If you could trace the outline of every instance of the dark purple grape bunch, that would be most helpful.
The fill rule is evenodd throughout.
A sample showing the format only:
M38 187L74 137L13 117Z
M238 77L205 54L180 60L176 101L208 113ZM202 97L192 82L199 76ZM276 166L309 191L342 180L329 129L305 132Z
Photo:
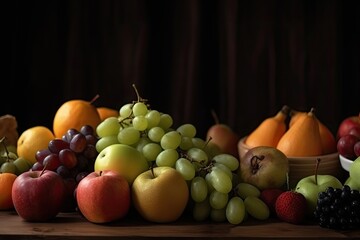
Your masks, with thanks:
M94 170L94 164L98 153L95 146L98 139L94 128L88 125L84 125L79 131L75 129L70 129L63 135L61 139L57 138L50 141L48 145L48 148L40 150L36 153L36 158L37 162L32 166L32 170L38 170L47 169L56 172L65 179L70 178L76 179L76 184L89 173Z
M345 185L341 188L336 188L328 187L325 192L320 192L318 197L316 209L314 213L315 221L317 221L320 226L326 228L342 230L356 229L360 229L360 194L358 190L352 189L347 185Z

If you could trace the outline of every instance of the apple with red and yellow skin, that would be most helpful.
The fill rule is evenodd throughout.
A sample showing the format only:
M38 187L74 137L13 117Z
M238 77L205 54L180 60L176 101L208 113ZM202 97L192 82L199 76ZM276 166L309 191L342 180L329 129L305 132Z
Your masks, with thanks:
M189 191L187 183L181 174L175 169L171 167L167 167L155 167L141 174L135 179L131 188L132 194L132 203L139 214L147 221L161 223L166 223L176 221L183 213L187 205L189 197Z
M339 125L337 132L337 139L340 139L341 137L346 135L349 134L349 133L351 129L356 127L360 127L360 112L359 115L355 116L350 116L342 120L342 121Z
M79 182L76 191L76 198L78 207L83 216L89 221L95 223L106 223L122 219L126 216L129 211L131 202L130 186L127 180L117 172L112 170L106 170L102 171L97 171L89 173L88 175Z
M141 173L149 169L149 164L145 157L137 150L133 147L123 144L113 144L101 150L97 157L94 164L94 171L98 171L111 170L117 171L118 173L126 178L130 186L131 186L136 177Z
M13 184L12 191L13 203L17 214L25 220L31 222L44 222L49 220L55 218L62 208L66 195L66 188L62 177L55 172L48 170L43 170L41 171L28 171L21 174L17 177Z

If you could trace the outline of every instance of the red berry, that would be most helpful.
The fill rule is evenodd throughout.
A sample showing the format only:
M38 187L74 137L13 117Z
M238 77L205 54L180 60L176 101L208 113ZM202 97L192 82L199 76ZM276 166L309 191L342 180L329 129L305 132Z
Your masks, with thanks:
M306 212L307 206L306 198L300 193L293 191L286 191L279 195L278 197L275 204L275 210L278 218L282 220L283 221L294 224L299 224L303 222L306 216Z
M262 190L260 195L260 199L264 201L267 206L269 207L270 211L272 214L276 214L275 208L275 204L276 200L280 194L282 194L284 191L280 189L274 188L270 188L272 189L266 189Z

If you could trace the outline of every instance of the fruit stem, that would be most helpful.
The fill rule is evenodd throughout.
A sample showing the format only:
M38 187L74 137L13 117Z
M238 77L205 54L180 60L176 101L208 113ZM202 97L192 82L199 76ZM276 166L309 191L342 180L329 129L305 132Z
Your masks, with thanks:
M101 96L98 94L96 94L92 100L91 99L90 104L92 104Z
M289 106L285 105L284 105L281 110L281 111L284 115L288 116L291 112L292 111Z
M132 86L134 89L137 96L137 102L147 102L147 99L145 99L141 97L140 96L140 95L137 89L135 84L132 84Z
M219 124L220 122L218 117L214 109L212 109L211 112L212 116L214 120L215 124Z
M317 182L318 168L321 160L319 159L321 158L317 158L316 164L315 175L315 183L317 186Z

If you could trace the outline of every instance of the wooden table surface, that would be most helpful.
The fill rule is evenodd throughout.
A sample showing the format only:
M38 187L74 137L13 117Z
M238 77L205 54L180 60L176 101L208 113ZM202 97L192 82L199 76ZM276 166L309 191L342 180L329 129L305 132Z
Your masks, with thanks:
M342 231L338 231L324 228L312 223L297 225L281 222L274 218L264 221L249 219L238 225L232 225L228 223L202 222L196 222L184 217L173 223L161 224L152 223L141 220L138 216L134 217L128 216L124 219L110 224L94 224L89 222L76 212L70 213L60 213L54 220L44 223L32 223L22 220L15 211L0 211L0 239L103 239L118 239L167 238L175 238L218 239L228 239L232 238L243 239L258 238L279 239L326 239L349 238L360 239L360 230Z

